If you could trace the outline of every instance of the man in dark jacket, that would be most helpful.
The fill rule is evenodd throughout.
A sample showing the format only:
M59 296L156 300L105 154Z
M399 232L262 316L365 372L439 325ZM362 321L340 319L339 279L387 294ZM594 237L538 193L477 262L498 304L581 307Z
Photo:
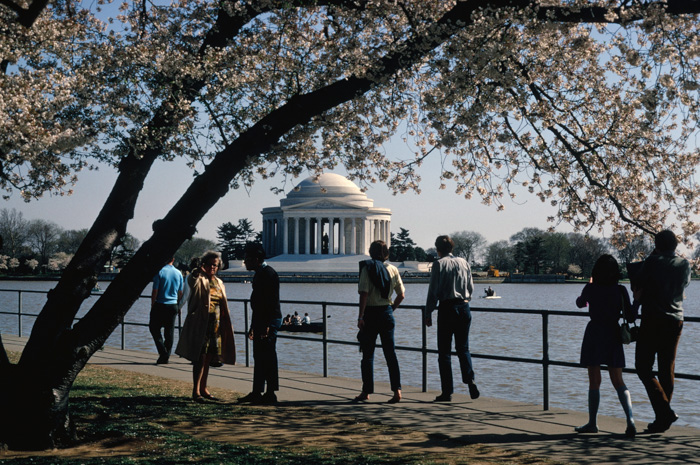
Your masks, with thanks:
M678 240L672 231L665 230L655 234L655 252L647 258L638 274L632 281L635 300L640 301L642 305L642 318L635 356L635 365L640 379L644 385L655 413L655 420L647 426L647 432L656 433L666 431L679 418L670 406L674 385L674 372L676 353L683 325L683 306L684 291L690 282L690 266L687 260L675 255ZM653 369L654 361L658 356L658 379L654 376Z
M277 333L281 325L282 319L279 295L279 277L275 270L264 262L265 252L262 245L252 243L246 246L244 261L247 270L255 272L252 283L251 305L252 311L251 325L248 336L253 342L254 371L252 392L240 399L239 402L245 402L268 405L274 404L278 401L275 392L279 389L278 362L276 348ZM266 384L268 390L262 395Z

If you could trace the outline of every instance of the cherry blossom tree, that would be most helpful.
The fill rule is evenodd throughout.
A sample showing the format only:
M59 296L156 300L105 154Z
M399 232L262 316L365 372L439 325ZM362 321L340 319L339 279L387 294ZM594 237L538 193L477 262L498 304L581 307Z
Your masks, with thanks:
M696 231L697 195L694 174L700 154L690 143L697 134L700 0L526 0L222 0L174 0L172 4L128 3L99 12L68 0L53 3L0 0L0 119L0 188L30 200L47 193L66 194L81 169L91 169L96 161L110 163L119 174L101 211L44 306L18 363L10 364L0 348L0 378L13 383L0 383L0 439L14 447L49 447L73 438L67 397L76 374L108 337L158 269L193 234L200 219L229 189L248 185L258 178L316 173L341 165L363 185L381 181L397 192L419 189L421 164L430 156L441 159L443 186L501 209L522 189L559 208L552 221L564 221L584 230L609 225L621 234L675 226L688 238ZM194 169L193 182L165 217L153 223L153 233L79 323L72 321L114 248L122 242L149 169L159 157ZM390 155L381 147L394 137L404 137L407 153Z

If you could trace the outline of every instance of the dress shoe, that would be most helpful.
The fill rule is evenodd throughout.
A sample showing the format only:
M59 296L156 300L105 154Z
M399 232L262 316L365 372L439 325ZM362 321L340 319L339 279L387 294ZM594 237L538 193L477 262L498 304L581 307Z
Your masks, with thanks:
M477 384L472 383L468 385L468 386L471 399L477 399L480 397L480 393L476 385Z
M260 396L258 400L252 402L252 404L257 405L276 405L278 401L276 396L274 392L266 392L264 395Z
M245 396L238 399L237 402L240 403L257 403L262 397L261 393L255 392L251 392Z
M637 431L636 430L636 426L633 424L629 424L631 425L628 425L625 432L625 436L628 438L634 438L636 435Z
M578 433L598 433L598 429L597 425L585 424L585 425L577 427L575 427L575 431Z
M441 394L435 398L435 402L451 402L451 394L443 394L445 393Z
M678 420L678 416L675 412L671 411L670 415L662 419L658 419L648 425L645 431L647 433L661 433L666 431L670 428L671 424Z
M165 356L161 356L157 359L156 364L168 364L169 361L169 357Z

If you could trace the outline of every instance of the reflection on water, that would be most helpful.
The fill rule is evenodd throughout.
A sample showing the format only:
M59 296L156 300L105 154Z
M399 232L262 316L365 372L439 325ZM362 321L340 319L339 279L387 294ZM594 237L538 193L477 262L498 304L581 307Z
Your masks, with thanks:
M537 315L500 314L479 312L477 308L499 308L577 310L574 303L583 286L576 284L502 284L494 286L501 299L489 300L475 297L471 303L474 309L470 345L471 353L542 359L542 317ZM543 391L542 370L539 365L485 360L475 356L474 363L477 380L482 395L541 404ZM355 341L357 310L357 289L355 284L283 284L281 290L282 300L328 302L328 339ZM550 406L587 412L587 374L585 369L550 367ZM581 317L550 316L549 321L549 356L551 360L578 362L581 342L587 319L584 310ZM281 369L319 373L323 371L322 347L320 343L280 338L278 350ZM126 348L153 352L155 362L157 355L147 327L150 305L150 285L144 292L144 298L137 302L125 318L129 322L141 323L145 326L126 328ZM677 380L673 401L674 408L680 416L679 424L700 427L699 385L697 381ZM360 378L360 356L357 347L338 344L328 344L328 371L331 376ZM396 313L396 342L399 347L420 347L422 342L420 310L399 308ZM700 323L687 323L679 345L676 371L684 373L700 373L700 362L695 355L695 349L700 343ZM398 351L403 386L421 386L421 354L417 352ZM642 385L635 374L625 374L625 381L632 394L635 417L643 421L653 421L653 414ZM610 383L605 380L601 390L601 414L623 418L624 414ZM700 282L694 281L688 289L685 308L687 316L700 316ZM319 304L288 303L282 306L283 314L308 312L313 320L323 317ZM404 305L424 305L427 284L407 284ZM22 297L23 314L38 313L43 304L46 295L23 292ZM48 290L56 283L0 281L0 289ZM440 387L436 354L428 354L428 389L438 391ZM250 296L250 284L226 283L227 297L244 299ZM0 315L0 333L18 334L18 320L16 316ZM18 308L17 293L0 292L0 309L14 311ZM243 303L230 304L235 331L244 331ZM388 384L388 373L379 350L375 362L375 379ZM436 334L434 326L426 331L428 348L436 349ZM22 320L22 334L28 336L35 318L24 316ZM634 366L634 345L624 347L628 366ZM241 364L245 353L243 335L237 335L237 346ZM120 347L121 336L119 328L108 340L108 345ZM83 306L79 315L83 315L98 296L92 296ZM452 357L455 380L459 379L456 357ZM457 392L466 393L466 386L456 385ZM353 303L349 306L332 305L339 302ZM100 282L102 290L109 285Z

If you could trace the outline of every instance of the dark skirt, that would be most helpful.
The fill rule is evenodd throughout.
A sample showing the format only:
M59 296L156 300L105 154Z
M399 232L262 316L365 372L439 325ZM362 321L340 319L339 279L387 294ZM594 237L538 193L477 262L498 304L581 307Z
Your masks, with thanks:
M590 321L586 328L582 344L580 362L582 366L596 366L605 365L609 367L621 368L625 368L625 358L622 344L620 336L620 329L617 322L600 322Z

